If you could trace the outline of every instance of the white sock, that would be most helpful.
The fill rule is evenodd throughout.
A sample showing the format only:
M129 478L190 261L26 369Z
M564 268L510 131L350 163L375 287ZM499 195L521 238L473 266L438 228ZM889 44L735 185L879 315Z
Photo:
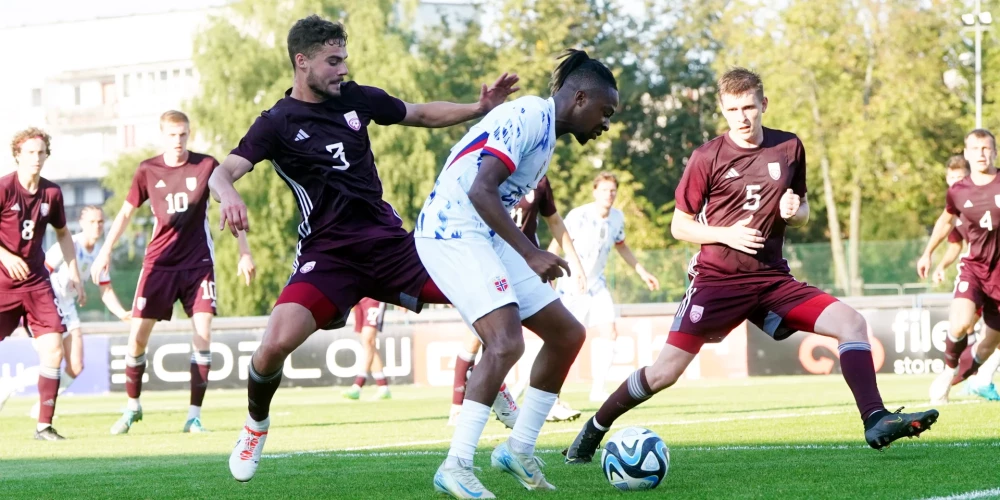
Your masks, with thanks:
M466 398L463 403L461 412L453 436L446 463L450 466L467 463L471 464L480 438L490 415L491 408L481 403L476 402Z
M268 430L270 422L270 418L268 417L263 420L259 422L255 420L248 414L246 421L246 426L253 430L257 432L263 432Z
M1000 364L1000 351L994 351L990 357L986 361L979 369L977 373L969 379L974 387L981 387L993 383L993 378Z
M133 411L137 411L141 408L140 399L138 398L128 398L127 407L129 410Z
M606 432L610 429L607 427L605 427L599 424L596 419L596 415L592 418L592 422L595 427L599 430L603 432Z
M195 418L200 418L201 411L201 407L199 406L190 405L189 408L188 416L188 420Z
M36 423L36 431L40 432L49 427L51 427L51 424L47 423Z
M63 370L60 375L60 386L58 392L59 396L60 395L69 388L71 384L75 381L75 377L69 375Z
M599 337L592 340L592 392L604 392L606 378L613 364L615 355L614 351L616 342L607 338Z
M558 394L546 392L529 386L526 390L523 403L508 442L511 448L515 453L532 455L534 451L536 441L548 414L557 400Z

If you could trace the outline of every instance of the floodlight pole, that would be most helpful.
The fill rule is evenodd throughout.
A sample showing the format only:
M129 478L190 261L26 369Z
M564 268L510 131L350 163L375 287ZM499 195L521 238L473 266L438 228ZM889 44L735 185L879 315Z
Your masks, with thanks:
M977 129L982 128L982 78L981 74L982 64L981 51L982 37L982 33L985 28L980 21L981 5L981 0L975 0L975 49L975 101L976 105L975 116L975 126Z

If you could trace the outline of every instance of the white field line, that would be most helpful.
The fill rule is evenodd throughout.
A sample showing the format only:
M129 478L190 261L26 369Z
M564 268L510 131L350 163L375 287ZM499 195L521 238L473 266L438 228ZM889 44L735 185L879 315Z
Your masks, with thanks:
M357 452L397 449L418 446L449 444L451 439L426 440L387 444L381 444L333 449L314 450L272 454L265 454L264 458L284 458L302 455L339 456L343 457L362 456L411 456L440 454L440 452L424 451L410 451L363 453ZM626 425L647 427L668 425L672 426L754 420L767 420L834 415L854 412L854 409L842 409L811 412L772 414L746 414L737 416L687 420L656 421L632 423ZM763 445L755 446L682 447L675 448L690 451L708 451L804 449L849 449L855 446L841 445ZM543 431L539 435L575 434L580 431L576 428ZM481 440L500 440L508 438L508 434L482 435ZM940 447L953 446L971 446L968 442L936 445ZM912 402L905 405L912 407L926 407L931 405L920 402ZM950 405L971 404L978 404L979 400L969 400L950 404ZM548 450L539 450L538 453L546 453ZM868 448L859 444L858 448Z
M1000 497L1000 487L987 490L978 490L946 496L930 497L922 500L968 500L984 498Z

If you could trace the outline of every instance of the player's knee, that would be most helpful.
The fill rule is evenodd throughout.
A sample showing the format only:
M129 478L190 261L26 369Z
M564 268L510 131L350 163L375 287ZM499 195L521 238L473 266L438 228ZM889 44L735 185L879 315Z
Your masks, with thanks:
M525 347L523 338L518 331L517 334L508 336L496 335L495 337L485 349L484 354L497 358L501 365L506 366L508 365L513 366L523 355Z
M78 377L84 369L84 365L81 359L79 362L71 361L67 363L64 370L67 375L74 378Z
M586 341L587 331L583 325L574 321L565 331L561 344L564 346L566 352L575 356L582 348Z
M838 332L838 336L841 343L851 341L867 341L868 337L867 333L868 329L867 323L863 316L856 311L851 310L851 313L846 315L840 323L840 327Z
M655 363L646 367L645 372L646 379L650 388L655 393L674 385L678 381L682 371L677 370L670 366L666 366Z

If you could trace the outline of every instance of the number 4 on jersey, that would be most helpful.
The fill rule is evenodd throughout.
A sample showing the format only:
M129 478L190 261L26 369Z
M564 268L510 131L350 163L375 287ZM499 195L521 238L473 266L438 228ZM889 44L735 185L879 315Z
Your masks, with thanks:
M979 226L988 230L989 231L993 231L993 226L991 216L991 212L987 210L982 217L979 222Z

